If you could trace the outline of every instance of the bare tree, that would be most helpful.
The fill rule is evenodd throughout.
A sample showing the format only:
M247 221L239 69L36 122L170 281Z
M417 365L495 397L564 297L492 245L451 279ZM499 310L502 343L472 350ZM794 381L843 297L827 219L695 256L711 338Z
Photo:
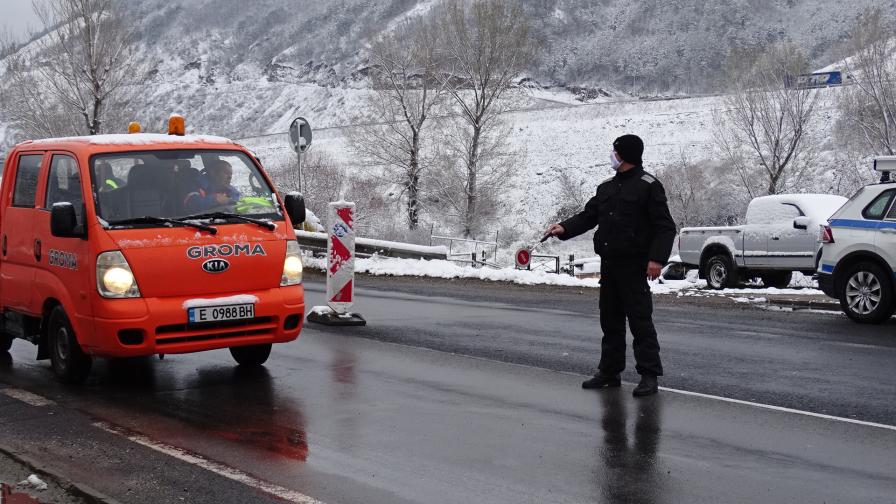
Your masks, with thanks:
M435 14L440 26L447 58L446 71L440 75L470 131L461 143L466 148L463 157L464 172L462 218L462 231L464 236L470 236L481 219L480 198L482 194L481 185L489 182L481 177L483 154L484 133L493 122L498 122L502 106L501 98L511 89L513 81L535 57L535 43L526 18L519 3L511 0L482 0L471 2L460 0L447 0ZM492 182L502 177L492 177Z
M10 116L30 136L51 136L82 133L97 134L103 131L105 119L126 83L140 78L140 67L135 61L131 34L124 22L116 0L50 0L32 4L47 33L31 44L7 57L7 76L11 84L9 92L14 94Z
M510 134L510 126L498 121L488 121L475 131L464 118L453 118L442 123L440 129L441 142L437 149L441 165L428 176L426 182L432 206L439 209L442 216L455 225L468 237L485 230L486 224L499 215L505 207L503 197L511 178L513 167L519 164L525 153L514 148L505 141ZM476 142L477 157L476 172L471 175L468 155ZM474 199L476 207L470 207L471 195Z
M669 206L675 219L678 228L695 225L700 216L699 199L701 190L705 190L703 174L697 165L689 160L686 153L682 151L677 159L667 168L662 173Z
M716 142L725 160L736 170L744 187L752 198L762 191L768 194L775 194L798 183L812 161L813 151L809 128L816 111L818 96L816 91L799 85L797 76L807 71L808 61L800 51L792 46L784 44L770 47L753 58L742 58L729 63L731 93L725 101L727 111L716 116Z
M750 199L745 198L736 175L726 168L725 164L703 160L693 160L683 150L677 159L662 170L661 175L668 199L670 210L679 228L690 226L732 225L738 223Z
M299 174L295 157L291 152L284 156L272 159L268 166L271 175L278 188L283 192L298 191L300 185L304 190L304 194L307 207L320 217L324 219L328 203L342 199L346 192L348 185L347 169L323 151L319 151L312 146L309 150L304 153L302 162L303 174L303 183L299 184Z
M893 54L896 49L896 33L879 6L867 10L856 20L846 47L849 56L846 60L846 72L855 84L843 90L839 105L842 120L845 124L841 131L847 131L873 153L891 155L896 154L896 83L896 59Z
M383 34L372 42L369 52L373 92L367 101L367 114L383 119L388 123L362 127L350 131L350 140L355 150L381 168L380 176L386 183L398 183L402 189L402 197L405 203L408 230L416 230L420 217L421 177L428 163L422 152L425 128L434 110L443 100L445 86L435 78L441 64L436 35L439 31L430 18L402 21L395 29Z

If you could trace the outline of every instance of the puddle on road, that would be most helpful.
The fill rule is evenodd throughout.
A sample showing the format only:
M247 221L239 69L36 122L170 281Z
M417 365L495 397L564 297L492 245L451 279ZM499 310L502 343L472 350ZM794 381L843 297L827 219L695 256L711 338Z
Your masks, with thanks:
M41 502L27 494L21 493L16 493L14 487L4 483L0 484L0 501L4 504L42 504Z

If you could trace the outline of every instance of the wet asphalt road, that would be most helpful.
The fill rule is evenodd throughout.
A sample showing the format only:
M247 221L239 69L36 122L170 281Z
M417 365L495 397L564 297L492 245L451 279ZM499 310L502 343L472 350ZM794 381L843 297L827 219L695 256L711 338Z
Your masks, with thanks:
M662 386L873 422L896 424L896 318L879 326L858 325L839 313L792 312L770 311L724 299L656 297L654 314L666 376L661 379ZM511 285L437 280L360 278L356 310L371 321L369 327L351 330L352 335L565 372L594 374L599 357L600 339L596 289L538 288ZM311 282L307 287L309 301L322 304L324 284ZM622 378L636 384L638 380L629 344L627 371Z
M236 369L226 351L98 364L87 385L67 388L53 382L47 363L33 361L33 346L16 341L10 359L0 361L0 449L25 458L117 502L278 502L273 496L97 428L97 421L176 447L326 503L621 502L896 502L896 431L763 409L666 391L645 400L632 399L629 384L617 391L591 392L579 390L580 373L591 372L598 349L593 291L538 289L451 282L361 278L357 309L371 322L367 328L335 329L307 326L298 342L278 346L264 370ZM656 309L667 374L663 386L890 424L894 423L894 379L889 375L896 353L895 326L859 327L837 315L768 312L755 309L660 301ZM26 390L54 401L44 406L30 406L3 393L13 388ZM307 281L309 307L322 301L323 284Z

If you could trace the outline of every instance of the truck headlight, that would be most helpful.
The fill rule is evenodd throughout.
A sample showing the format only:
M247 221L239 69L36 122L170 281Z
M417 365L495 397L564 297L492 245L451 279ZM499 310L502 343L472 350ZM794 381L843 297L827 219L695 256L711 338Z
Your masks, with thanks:
M96 269L98 293L102 296L108 298L133 298L140 297L140 292L133 274L126 260L120 251L110 251L98 254Z
M303 266L300 254L300 248L297 242L291 240L287 242L286 255L284 263L280 286L286 286L300 284L302 280Z

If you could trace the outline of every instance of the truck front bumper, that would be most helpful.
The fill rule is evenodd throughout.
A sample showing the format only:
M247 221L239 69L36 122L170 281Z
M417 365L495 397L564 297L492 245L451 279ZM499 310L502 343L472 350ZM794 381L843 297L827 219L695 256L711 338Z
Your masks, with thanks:
M107 316L97 316L92 319L93 334L79 338L86 353L104 357L131 357L164 354L188 353L247 345L288 342L297 339L304 322L304 288L300 285L252 292L233 293L254 295L258 300L255 304L255 315L253 319L194 324L188 324L184 298L143 298L100 301L115 307L115 310L103 310ZM223 295L207 297L227 297Z

